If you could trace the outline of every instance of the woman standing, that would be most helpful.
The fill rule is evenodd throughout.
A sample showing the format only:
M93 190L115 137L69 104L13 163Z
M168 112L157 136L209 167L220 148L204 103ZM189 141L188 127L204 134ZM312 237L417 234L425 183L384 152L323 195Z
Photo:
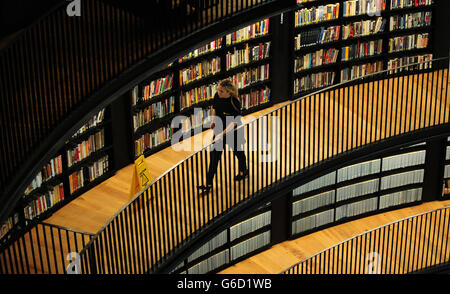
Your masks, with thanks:
M247 178L249 173L247 167L243 144L245 144L245 139L243 138L243 134L239 134L235 129L242 124L241 117L241 105L238 96L238 90L234 84L228 79L220 82L212 102L213 109L212 112L213 118L218 119L222 122L223 130L215 127L214 119L211 124L211 129L213 129L213 140L216 139L210 152L210 164L207 172L206 181L206 186L204 185L198 186L199 189L205 192L211 191L214 176L216 173L218 164L220 160L224 146L224 138L226 139L225 142L233 151L238 160L239 172L235 177L236 182L237 181ZM237 121L236 123L236 118L238 115Z

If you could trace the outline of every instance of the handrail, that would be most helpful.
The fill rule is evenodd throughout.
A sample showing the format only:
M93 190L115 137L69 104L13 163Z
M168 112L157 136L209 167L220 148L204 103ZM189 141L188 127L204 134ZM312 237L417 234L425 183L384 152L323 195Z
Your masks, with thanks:
M431 211L421 213L399 220L394 221L390 223L383 225L377 227L367 231L354 236L346 240L342 241L311 256L293 265L278 274L290 274L294 273L294 271L298 273L298 270L302 265L315 260L319 257L323 256L327 253L329 253L336 248L341 248L345 245L350 246L349 243L353 244L353 240L362 240L366 236L371 235L374 233L379 233L382 229L384 233L384 229L394 230L395 225L397 225L397 231L400 224L411 222L421 217L430 215L437 214L437 212L445 211L445 215L450 221L450 206L446 206L446 207L435 209ZM450 254L448 260L446 260L446 252L444 255L444 260L440 260L440 263L450 263ZM435 234L439 234L440 230L447 228L447 235L449 227L441 226L437 226L439 231ZM351 260L341 260L344 264L342 264L347 270L348 265L343 262L351 262ZM405 240L403 239L398 240L404 242L406 246L408 240L413 241L409 239ZM338 255L340 256L336 256L337 259L343 259L343 255ZM393 274L394 272L388 272L384 274ZM322 274L326 272L317 272L317 274ZM333 273L338 273L336 272L330 272L332 271L326 273L328 274ZM362 257L360 257L360 261L365 259ZM338 268L336 264L334 264L334 268ZM430 265L430 266L434 266L438 263ZM356 272L350 272L350 274L354 274ZM443 236L444 238L444 232L442 232ZM445 223L445 217L444 219L444 225ZM394 236L394 233L390 234ZM407 273L406 271L401 273ZM447 216L447 211L449 213ZM348 254L346 257L348 258ZM405 258L403 255L403 259Z
M151 208L149 203L146 208L144 204L140 204L138 200L146 197L150 197L154 194L157 189L162 193L164 193L162 186L168 184L163 180L170 175L176 172L181 165L182 169L181 170L185 169L190 166L192 172L194 171L194 167L193 163L188 166L189 162L197 159L196 163L197 165L197 171L199 171L198 164L203 165L203 160L202 162L201 158L199 162L198 157L202 156L202 158L207 150L211 145L215 142L213 141L202 148L196 152L195 152L188 156L182 161L177 164L154 180L142 191L134 196L132 200L131 200L124 206L99 230L96 235L86 247L83 253L85 254L89 251L91 255L95 253L98 259L100 257L94 252L99 249L97 245L96 250L91 252L88 250L93 250L92 247L98 238L102 238L103 242L112 242L105 236L101 237L103 233L109 230L109 234L113 231L119 230L120 228L118 222L122 222L122 216L126 218L131 217L133 211L138 211L142 209L143 218L145 222L144 216L148 215L147 214L146 210L147 208L149 213L152 208L152 213L154 213L153 209L157 209L156 204L153 203ZM363 86L368 84L377 82L378 89L382 81L384 86L384 80L380 79L379 81L374 78L380 76L383 78L390 78L393 80L392 83L388 80L387 85L394 85L395 78L397 82L397 96L399 89L399 83L400 77L402 80L402 85L407 79L408 85L411 81L410 80L411 75L413 78L411 79L415 79L413 75L417 75L417 72L403 72L399 75L387 75L390 70L386 70L381 72L380 72L364 77L349 81L337 84L314 92L310 94L290 102L286 105L284 105L268 113L250 121L246 123L241 126L242 128L246 128L247 132L247 136L249 133L249 129L256 121L260 121L262 118L266 117L266 118L282 110L290 109L296 105L302 102L308 103L310 102L304 102L310 98L312 99L319 94L328 93L332 93L330 90L336 91L343 88L345 86L361 81L369 81L368 83L362 84ZM176 232L177 236L167 236L167 239L164 238L163 242L167 243L168 241L173 242L178 244L174 244L175 248L179 249L185 241L192 237L194 233L199 232L206 225L212 222L216 218L222 214L220 213L216 213L218 214L211 219L205 219L204 215L201 216L195 215L195 221L193 221L197 224L193 228L191 223L191 229L185 227L184 230L190 232L189 234L185 232L186 236L184 240L181 236L181 243L177 243L178 239L178 234L181 232ZM169 228L172 224L166 223L170 220L163 221L161 224L161 219L164 219L165 215L164 213L169 213L172 209L172 205L170 198L168 203L162 203L166 201L162 199L160 200L156 199L155 202L158 201L158 205L163 205L166 212L159 212L164 214L160 216L159 224ZM173 252L166 248L159 248L159 257L153 257L157 259L151 262L154 266L158 262L165 258L165 250L169 250L172 254ZM435 76L434 72L435 68L433 65L426 74L428 80L432 74L433 80L430 82L434 84L434 80ZM441 61L447 60L449 58L442 58L436 59L431 61L423 62L424 63L434 64ZM230 211L234 206L232 205L228 208L228 204L224 204L225 208L224 213ZM444 73L438 73L437 76L438 78L441 75L442 80L441 85L443 88L444 77ZM411 67L413 65L408 65L395 69L398 70ZM200 200L191 199L196 206L195 201L197 201L200 208ZM347 151L352 150L357 147L352 145L350 149L344 150ZM235 200L229 198L227 193L227 201L231 202ZM385 99L384 94L385 92L382 86L383 91L383 95L382 95L381 99ZM426 97L421 94L421 99L428 99L426 95ZM425 73L419 76L424 80ZM154 237L152 241L159 240L158 237ZM231 185L227 190L230 190L230 194L234 192L230 189ZM445 97L447 97L447 86L445 86L446 92ZM258 187L255 191L253 188L253 193L258 192ZM241 203L237 199L234 204ZM250 188L248 185L243 189ZM442 87L440 95L442 98ZM194 184L194 180L192 178L192 185ZM190 183L188 189L192 188ZM251 193L247 191L250 198ZM287 172L285 170L285 176L287 176ZM139 220L141 220L141 215L139 215ZM135 220L135 225L137 225L137 220ZM130 227L130 231L135 229ZM415 65L419 65L422 63L417 63ZM186 216L186 207L185 209L185 218ZM177 230L180 229L177 224ZM169 234L168 232L164 233L161 234ZM285 161L287 155L285 153ZM240 198L238 198L242 200L242 194ZM173 222L172 218L169 222ZM174 203L173 204L175 206L178 204ZM197 226L200 222L200 227ZM132 240L135 242L139 243L140 242ZM358 87L362 85L359 83ZM444 122L445 120L445 113L444 115ZM282 173L280 170L280 177ZM175 222L177 220L175 215ZM448 75L446 80L448 81ZM416 97L418 92L416 91ZM237 188L241 190L241 187ZM217 197L220 194L216 194ZM235 193L234 197L237 197ZM203 221L203 227L201 224ZM371 97L374 99L376 97ZM184 182L184 177L182 181ZM257 185L260 183L258 181ZM192 208L189 206L190 210ZM139 240L142 242L144 240ZM445 64L448 66L448 63ZM147 248L144 245L143 247ZM434 94L434 90L432 94ZM289 161L289 165L291 164ZM148 228L149 230L152 228ZM430 74L427 73L430 72ZM381 134L380 137L381 140ZM348 142L347 145L348 148ZM307 151L310 152L310 150ZM267 170L264 171L267 172ZM174 232L171 233L174 234ZM417 89L417 84L416 87ZM354 98L349 98L352 99ZM392 112L391 115L392 117ZM387 121L386 124L387 126ZM353 142L353 137L352 140ZM280 168L281 170L281 165ZM245 194L244 197L245 199ZM136 229L137 231L137 226ZM172 249L175 250L177 249Z

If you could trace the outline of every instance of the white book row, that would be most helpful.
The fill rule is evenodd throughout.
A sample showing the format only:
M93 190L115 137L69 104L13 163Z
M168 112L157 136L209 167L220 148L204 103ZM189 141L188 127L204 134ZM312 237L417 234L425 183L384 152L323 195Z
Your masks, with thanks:
M190 274L204 274L209 272L225 264L228 264L230 260L229 254L229 250L227 249L223 251L222 251L211 257L195 265L188 269L187 273Z
M381 188L379 189L383 190L402 186L412 184L419 183L423 183L424 171L425 170L421 169L419 170L415 170L413 171L396 174L384 177L381 178Z
M387 171L395 169L424 164L425 162L426 151L422 149L422 151L413 152L409 153L392 156L383 158L382 165L382 171Z
M422 199L422 188L418 188L416 189L412 189L389 194L380 196L380 205L379 209L382 209L394 206L396 206L408 203L419 201Z
M334 209L332 209L312 215L305 218L300 219L296 221L292 222L292 234L294 235L303 232L325 225L334 221Z
M376 159L374 160L368 161L356 164L342 168L337 171L337 181L338 183L344 181L350 180L361 177L380 172L380 163L381 163L380 159Z
M340 206L336 208L336 221L347 217L351 217L366 213L377 209L378 198L376 197L372 198Z
M211 252L217 248L227 243L227 230L225 230L206 243L198 249L187 258L188 262L195 260L200 257Z
M230 228L230 242L245 235L255 231L261 228L270 224L271 224L271 211L267 211L267 212L260 214L242 222L231 227Z
M230 248L230 259L231 261L243 256L260 248L265 246L270 243L271 235L269 230L242 242Z
M446 165L445 168L444 174L444 178L450 178L450 165Z
M324 192L304 199L297 201L292 204L292 215L293 217L299 214L314 210L318 208L326 206L334 203L335 201L335 190L331 190L331 191Z
M446 160L450 160L450 146L447 146L446 151Z
M336 196L336 202L345 200L357 197L374 193L378 191L379 181L379 179L373 179L375 180L370 180L343 187L337 189Z
M323 187L329 186L335 184L335 182L336 172L334 171L330 173L320 177L305 184L293 190L293 196L295 196L306 193L310 191L316 190Z

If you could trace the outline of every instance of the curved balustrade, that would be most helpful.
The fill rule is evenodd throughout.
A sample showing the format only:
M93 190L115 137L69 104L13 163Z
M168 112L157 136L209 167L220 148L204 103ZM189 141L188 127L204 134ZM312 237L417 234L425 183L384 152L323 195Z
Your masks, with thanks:
M366 147L394 138L416 133L432 135L434 130L450 129L450 101L448 93L448 58L398 68L396 73L385 71L326 88L286 104L262 116L247 122L238 129L244 134L247 143L245 149L250 175L248 179L237 183L232 180L237 170L237 162L227 146L215 178L212 192L206 195L198 193L196 186L205 183L205 175L209 162L210 144L193 154L156 179L142 192L137 195L104 226L81 252L82 273L137 273L171 271L182 258L199 247L214 232L214 228L224 223L234 210L244 210L249 203L265 192L283 185L283 181L301 176L303 172L346 155L347 164L357 151L371 152Z
M397 221L363 233L324 250L296 264L282 272L282 274L403 274L433 269L435 271L446 268L450 265L450 207L445 207Z

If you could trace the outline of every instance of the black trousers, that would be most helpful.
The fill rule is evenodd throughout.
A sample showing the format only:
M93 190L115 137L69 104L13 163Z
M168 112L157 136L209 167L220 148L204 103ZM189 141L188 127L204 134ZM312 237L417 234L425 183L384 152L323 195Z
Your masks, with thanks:
M213 185L213 179L217 171L218 165L222 156L223 150L225 148L221 148L218 150L214 149L209 152L210 156L210 162L208 170L206 176L207 181L207 185ZM226 143L233 151L234 156L236 156L238 160L239 172L245 172L247 169L246 158L244 150L242 145L238 148L237 144L231 144L227 141ZM221 146L225 147L223 143L223 139L217 141L215 146Z

